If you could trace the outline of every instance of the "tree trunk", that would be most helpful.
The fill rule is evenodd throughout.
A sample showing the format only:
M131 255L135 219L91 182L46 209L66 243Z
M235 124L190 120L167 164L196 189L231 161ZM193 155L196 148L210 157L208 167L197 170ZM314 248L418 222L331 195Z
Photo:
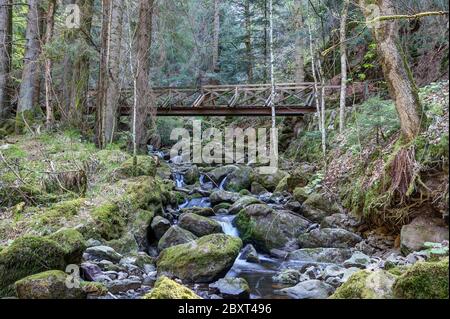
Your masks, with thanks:
M373 29L374 36L377 44L385 79L388 85L390 94L395 103L396 109L399 116L402 134L405 142L410 142L417 136L420 131L421 125L420 115L421 111L421 107L416 87L408 65L406 61L400 52L399 44L399 33L398 22L395 20L380 21L370 25ZM394 15L395 12L392 0L377 0L378 7L382 16ZM371 20L373 18L368 6L373 1L365 0L361 0L366 17Z
M113 141L117 123L117 111L120 92L120 82L119 78L121 50L122 26L123 14L121 1L117 0L102 0L102 44L100 60L100 71L98 89L97 124L97 143L100 148L104 148Z
M303 19L302 4L302 0L295 0L294 7L295 13L294 11L294 16L295 20L294 23L296 34L296 41L295 43L296 53L295 65L296 63L295 72L295 81L298 83L302 83L305 81L304 62L304 53L305 45L304 36L302 33L304 26Z
M52 67L52 61L51 57L45 57L45 93L46 115L46 124L48 129L52 126L54 119L54 115L52 103L51 99L52 91L52 79L51 75ZM51 42L53 37L54 29L54 16L56 9L56 0L49 0L46 16L46 29L44 43L48 46Z
M346 26L348 14L349 4L349 0L344 0L343 8L341 16L340 29L340 42L341 64L341 89L340 98L339 121L339 130L342 135L345 127L345 114L346 102L347 80L347 56L346 33Z
M214 0L214 25L213 46L213 56L211 69L212 71L217 73L220 71L219 60L219 51L220 29L220 0Z
M0 0L0 119L5 118L10 111L9 81L11 66L12 42L12 0Z
M265 83L267 83L269 76L268 77L269 72L268 72L270 61L269 63L268 42L268 31L270 23L269 21L268 14L268 5L267 0L264 0L264 46L263 51L265 68L264 69L264 79Z
M139 20L136 33L137 53L136 84L136 107L133 113L133 117L135 124L136 143L136 148L141 151L146 151L149 135L148 133L150 128L149 125L148 116L150 115L154 118L154 111L149 112L151 108L156 109L152 104L150 78L150 52L152 36L152 22L154 2L153 0L141 0L139 6ZM153 118L151 122L153 123Z
M70 86L68 92L68 119L70 124L75 127L79 127L83 125L83 111L85 111L87 107L87 96L89 87L90 67L90 63L89 56L85 49L82 47L79 54L75 60L70 62L71 68L70 73L71 77L69 81ZM79 36L84 43L80 45L87 47L91 32L93 13L94 0L79 0L75 2L80 6L80 12L81 16L80 23L81 33Z
M247 73L248 83L252 83L253 81L253 64L252 41L252 32L251 17L250 4L250 0L246 0L245 3L244 13L245 19L245 28L246 32L245 39L247 69Z
M41 9L38 0L28 0L29 10L27 16L26 39L24 62L17 109L16 131L20 131L23 129L23 125L29 125L28 121L31 120L33 110L36 106L35 104L38 99L39 93L40 70L39 63L39 58L41 50L40 37L41 26L40 11Z

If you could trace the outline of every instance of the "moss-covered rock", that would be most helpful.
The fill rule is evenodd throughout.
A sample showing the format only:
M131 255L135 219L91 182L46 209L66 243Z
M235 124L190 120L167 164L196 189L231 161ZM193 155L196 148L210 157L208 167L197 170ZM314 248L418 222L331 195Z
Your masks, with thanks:
M94 221L95 233L102 238L108 240L119 239L122 235L126 225L126 221L119 208L117 204L113 203L106 203L92 210L91 216Z
M148 246L147 239L148 232L148 228L152 221L155 215L156 214L152 211L140 209L134 214L134 219L131 225L131 232L140 250L147 250Z
M156 281L155 286L150 293L146 294L142 299L202 299L190 289L181 285L170 279L165 276L162 276Z
M309 196L311 192L308 187L298 187L294 189L293 195L295 200L300 202L303 203Z
M196 214L186 213L181 215L179 219L179 226L187 230L197 236L200 237L208 235L215 233L223 233L222 226L218 222L209 218L198 215Z
M392 293L392 288L396 280L396 276L384 270L378 270L374 272L363 270L355 273L349 278L347 282L337 289L334 294L329 298L334 299L389 299L393 298Z
M197 236L186 230L176 225L170 227L168 231L162 236L158 243L158 249L161 251L167 248L178 245L187 243L196 240Z
M284 178L288 176L288 173L285 172L279 169L278 169L276 173L274 174L258 174L255 176L255 180L266 189L272 192L276 189L278 185Z
M29 276L20 280L15 283L15 288L18 299L85 299L87 294L81 287L81 285L77 287L76 286L69 288L66 282L73 284L71 278L68 278L68 275L62 271L58 270L49 271Z
M246 190L250 189L251 183L254 178L254 174L253 169L247 166L238 166L238 168L228 175L225 185L225 190L239 192L242 190Z
M62 246L53 240L42 237L25 236L16 240L7 248L0 253L0 296L7 296L13 293L13 289L12 284L18 280L27 276L49 270L56 269L64 269L67 264L66 259L67 250Z
M236 225L244 242L253 244L256 247L267 252L273 249L284 249L287 243L295 239L307 229L310 223L304 219L287 211L277 211L264 204L254 204L247 207L240 211L235 220Z
M231 215L237 214L243 209L251 205L256 204L263 204L263 202L257 198L252 196L243 196L232 205L229 209L229 214L233 214Z
M86 243L84 238L81 233L74 229L61 229L61 230L47 237L52 240L53 240L61 245L65 251L65 259L67 264L76 264L81 261L82 255L86 248Z
M316 193L311 193L305 201L304 204L305 205L309 207L318 209L323 211L329 214L329 215L340 212L339 208L337 204L331 201L324 196L320 194Z
M141 156L137 156L136 167L134 164L134 158L131 158L122 163L119 169L118 168L119 173L125 177L142 176L155 176L156 174L157 165L155 161L152 157L143 155Z
M89 282L83 281L79 284L84 293L88 295L97 296L104 296L108 294L108 290L106 286L102 283L98 282Z
M394 295L396 298L407 299L449 299L449 259L447 258L437 262L418 262L400 276L398 278L394 286Z
M237 257L242 246L242 242L239 238L235 238L224 234L213 234L189 243L175 246L163 250L157 261L158 272L177 277L183 280L194 282L211 282L227 272L231 267Z

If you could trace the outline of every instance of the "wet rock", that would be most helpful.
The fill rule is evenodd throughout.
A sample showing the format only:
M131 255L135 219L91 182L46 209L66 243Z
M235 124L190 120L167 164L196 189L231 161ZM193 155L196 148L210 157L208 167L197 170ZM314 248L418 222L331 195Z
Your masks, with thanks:
M159 241L158 244L158 249L161 251L167 248L178 245L187 243L193 241L197 239L197 236L196 236L187 230L175 225L170 228L163 236Z
M347 269L344 268L337 265L329 265L323 270L322 275L322 277L325 281L326 280L331 277L337 277L342 278Z
M66 283L68 275L62 271L56 270L49 271L33 275L20 280L15 283L15 288L18 299L85 299L87 294L83 290L81 287L73 287L69 288Z
M104 274L100 267L97 265L89 262L85 262L80 265L80 274L82 278L88 281L102 282L109 281L110 281L110 277Z
M326 283L335 288L337 288L341 286L342 284L342 282L340 278L336 277L330 277L326 279L325 282Z
M254 263L258 263L260 262L258 254L255 248L250 244L249 244L245 246L241 253L240 258L240 259L245 260L248 262Z
M122 255L116 252L113 248L106 246L97 246L93 247L90 247L86 249L87 259L90 260L98 260L96 261L107 260L113 262L113 263L117 263L122 259Z
M338 248L349 248L353 247L363 239L356 234L348 231L344 229L334 228L323 228L321 229L315 229L308 233L301 234L298 239L299 246L303 248L317 248L321 247Z
M250 295L250 289L246 280L242 278L223 278L218 280L218 281L208 286L213 289L216 293L220 293L221 296L226 299L248 299Z
M182 209L182 213L189 213L199 215L205 217L210 217L215 216L215 213L213 209L212 208L204 207L192 207L190 208L186 208Z
M294 299L325 299L329 297L333 293L334 289L332 286L319 280L308 280L300 283L293 287L282 289L277 292L283 295L286 295Z
M305 269L303 274L301 275L307 280L316 279L321 279L321 271L320 267L314 266L310 266ZM301 281L305 281L306 280L301 280Z
M209 172L208 171L208 176L218 185L224 178L232 173L237 170L238 170L238 166L234 165L225 165L227 166L222 166L215 168Z
M291 260L295 260L304 262L323 263L328 263L341 264L353 255L350 249L334 248L307 248L297 250L290 253L288 259Z
M132 279L130 279L126 278L128 279L118 280L114 280L105 284L107 288L111 293L115 294L128 291L131 290L135 290L141 287L142 283L140 280Z
M215 233L223 233L222 227L219 223L211 219L194 214L184 214L180 217L178 225L185 229L197 236L200 237L208 235Z
M265 251L268 252L272 249L285 249L291 241L296 239L299 235L307 229L309 222L302 218L288 211L276 211L268 206L263 204L254 204L243 209L237 216L235 220L235 224L241 234L245 234L244 239L248 242Z
M257 195L258 195L269 192L262 186L262 185L257 182L252 182L250 189L251 193Z
M408 225L403 226L401 232L401 249L404 254L407 254L414 251L418 251L424 248L424 243L429 242L440 243L445 240L449 240L449 229L444 224L442 220L425 216L419 216Z
M231 205L230 203L224 203L226 202L222 203L221 203L214 206L213 209L214 213L218 215L223 214L224 211L226 215L228 213L228 209L232 206Z
M254 174L252 168L247 166L240 166L226 177L227 179L225 185L225 189L229 191L233 191L238 192L242 190L246 190L250 189L252 179Z
M350 258L344 262L344 266L347 268L356 267L356 268L365 269L371 262L371 258L368 256L362 253L357 251Z
M184 180L187 185L191 185L196 183L199 179L200 175L198 167L195 165L191 165L184 173Z
M353 267L345 269L344 273L341 279L342 284L343 283L347 282L350 277L355 273L359 271L360 271L360 269L355 267Z
M284 250L278 249L271 249L269 252L270 256L283 260L285 260L288 256L289 254L290 253Z
M165 233L170 227L170 221L160 216L155 216L157 217L154 217L151 223L151 228L156 239L159 240Z
M229 208L228 213L232 215L238 214L241 210L253 204L263 204L263 202L256 198L251 196L244 196L239 199Z
M240 198L240 195L236 193L220 190L212 193L209 198L212 205L216 205L224 202L233 204L235 202Z
M295 285L299 283L301 274L298 270L292 269L285 269L276 275L272 277L272 280L277 283L288 285Z
M242 241L238 238L222 234L214 234L200 238L193 242L175 246L168 248L162 251L157 261L157 268L159 273L177 277L183 280L200 283L205 282L211 282L230 269L237 257L242 246Z

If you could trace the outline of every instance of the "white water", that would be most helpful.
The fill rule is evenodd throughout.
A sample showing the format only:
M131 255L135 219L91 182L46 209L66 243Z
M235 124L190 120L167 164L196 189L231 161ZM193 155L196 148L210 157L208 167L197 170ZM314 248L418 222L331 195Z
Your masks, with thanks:
M233 237L239 237L239 233L236 227L234 227L233 222L233 220L237 217L233 215L218 215L220 216L215 216L211 218L213 219L219 223L222 227L223 232L227 235L229 235Z

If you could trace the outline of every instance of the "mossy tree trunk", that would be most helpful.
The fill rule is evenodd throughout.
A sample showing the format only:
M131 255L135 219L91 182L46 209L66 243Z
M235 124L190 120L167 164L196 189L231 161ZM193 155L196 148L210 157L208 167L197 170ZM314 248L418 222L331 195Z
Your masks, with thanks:
M8 114L10 110L9 83L9 76L11 68L12 40L12 0L0 0L0 119L5 118Z
M381 59L382 67L385 79L388 85L390 94L395 103L396 108L400 121L402 135L406 143L411 141L417 136L420 131L421 125L421 107L416 87L406 60L402 55L399 45L399 28L397 20L383 20L369 25L372 29L378 47L378 51ZM373 20L373 12L375 4L381 16L390 16L395 15L394 4L392 0L361 0L364 13L369 20Z

